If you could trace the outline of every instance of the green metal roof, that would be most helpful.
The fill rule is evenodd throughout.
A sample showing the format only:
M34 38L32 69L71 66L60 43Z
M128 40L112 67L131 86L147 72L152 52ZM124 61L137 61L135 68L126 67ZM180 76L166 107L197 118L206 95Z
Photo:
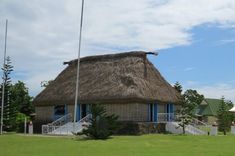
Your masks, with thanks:
M206 105L202 105L202 104L198 106L196 114L198 115L205 116L217 116L217 113L222 102L221 103L221 99L205 99L206 104L207 103Z

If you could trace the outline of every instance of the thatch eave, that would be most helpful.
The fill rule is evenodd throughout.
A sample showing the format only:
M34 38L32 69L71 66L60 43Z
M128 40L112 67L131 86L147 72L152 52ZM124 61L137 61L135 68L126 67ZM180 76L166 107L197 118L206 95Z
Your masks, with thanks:
M139 98L133 97L135 98L118 99L105 99L99 100L101 99L86 100L82 100L77 103L84 104L123 104L140 103L144 103L148 104L152 103L165 104L173 103L172 101L160 101L156 99L145 99ZM66 104L67 105L74 105L74 101L62 100L55 100L51 101L42 101L34 102L33 104L36 106L49 106L62 105ZM173 104L180 105L181 103L181 101L177 101L179 102L173 102L175 103Z

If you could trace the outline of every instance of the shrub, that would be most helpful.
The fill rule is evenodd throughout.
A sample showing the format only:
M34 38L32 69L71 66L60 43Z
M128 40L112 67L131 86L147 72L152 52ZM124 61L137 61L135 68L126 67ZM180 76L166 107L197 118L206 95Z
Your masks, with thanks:
M27 123L30 119L31 118L22 113L17 113L15 125L16 127L16 131L19 132L23 132L24 131L24 127L25 117L26 119Z
M93 104L91 107L91 111L92 117L90 120L90 123L86 129L82 129L84 130L80 133L77 134L80 135L85 135L90 138L93 139L106 139L108 138L116 132L119 126L117 120L118 118L119 117L113 114L111 115L107 115L106 112L105 108L101 105L97 104Z

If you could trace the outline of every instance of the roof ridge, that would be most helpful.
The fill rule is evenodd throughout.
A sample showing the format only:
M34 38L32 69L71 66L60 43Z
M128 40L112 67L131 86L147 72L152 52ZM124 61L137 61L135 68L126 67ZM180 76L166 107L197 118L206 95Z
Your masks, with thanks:
M87 56L80 58L81 63L82 62L91 61L95 61L99 60L99 61L103 60L114 59L126 57L133 56L139 57L143 57L149 54L154 55L158 55L158 53L157 52L153 52L139 51L132 51L128 52L124 52L111 54L107 54L97 55ZM65 64L69 64L69 65L75 62L77 62L77 59L75 59L62 63Z
M221 99L211 98L205 98L205 100L219 100Z

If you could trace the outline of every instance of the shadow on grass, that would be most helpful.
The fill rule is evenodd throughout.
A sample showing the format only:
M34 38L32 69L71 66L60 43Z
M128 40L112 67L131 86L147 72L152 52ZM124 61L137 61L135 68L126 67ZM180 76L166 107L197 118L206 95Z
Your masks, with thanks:
M105 141L110 140L114 138L114 136L109 137L106 139L96 139L88 137L84 135L80 136L75 136L71 139L77 141L84 141L82 142L87 141Z

